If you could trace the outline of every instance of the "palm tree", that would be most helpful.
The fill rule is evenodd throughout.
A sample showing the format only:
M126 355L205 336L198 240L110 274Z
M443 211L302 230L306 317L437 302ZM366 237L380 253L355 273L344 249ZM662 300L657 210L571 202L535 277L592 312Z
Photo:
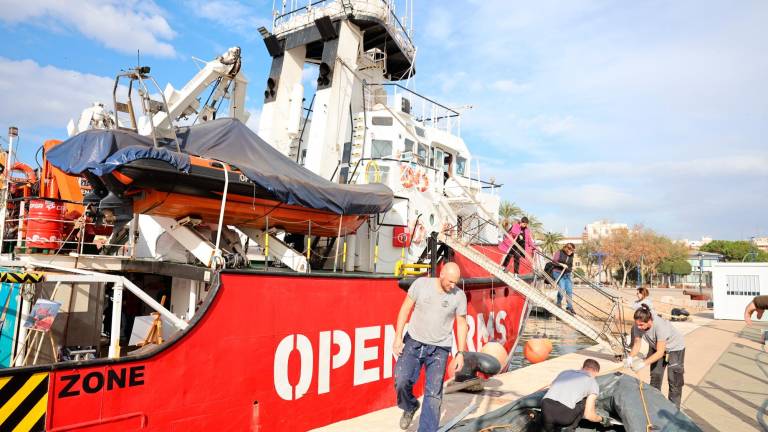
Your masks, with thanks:
M554 254L554 253L560 246L559 242L565 238L562 234L555 232L547 232L543 234L543 239L541 247L544 251L550 255Z
M499 212L499 223L504 230L508 231L512 226L523 214L523 210L513 202L507 201L502 201L500 205Z

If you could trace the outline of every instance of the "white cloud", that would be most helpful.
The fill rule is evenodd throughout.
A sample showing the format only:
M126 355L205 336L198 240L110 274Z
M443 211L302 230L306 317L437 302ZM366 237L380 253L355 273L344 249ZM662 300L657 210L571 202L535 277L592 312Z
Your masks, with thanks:
M74 2L55 0L0 0L0 20L12 23L19 23L31 20L40 20L47 27L61 26L75 29L86 37L96 41L111 49L124 53L135 54L138 48L143 54L170 57L175 55L174 47L166 41L174 38L175 34L168 22L162 15L159 8L151 1L127 0L81 0Z
M263 11L257 11L235 0L191 0L186 3L188 8L196 15L211 21L220 25L225 29L230 29L251 40L261 37L257 29L263 26L270 29L271 23L266 17Z
M8 103L0 103L0 123L16 125L23 129L38 127L60 127L63 132L69 119L77 119L83 109L91 106L94 101L109 103L112 99L113 78L105 77L47 66L42 66L31 60L16 61L0 57L0 93Z
M515 80L509 79L501 79L495 81L491 83L490 88L504 93L517 94L525 92L530 90L531 86L527 84L520 83Z
M605 216L630 223L640 222L664 232L696 238L707 232L733 239L750 232L765 232L768 203L760 199L768 185L768 153L764 142L768 132L768 56L764 56L764 41L768 39L768 2L747 0L734 7L712 0L638 3L628 6L597 0L570 2L544 0L531 4L501 0L452 2L446 22L461 23L450 28L449 42L422 32L420 58L430 60L417 66L422 92L430 93L438 100L449 98L476 107L462 118L462 132L471 151L499 161L483 170L507 185L501 195L561 225L564 220L574 220L571 228ZM449 85L440 77L463 76L462 85ZM550 199L562 193L580 198L576 201ZM735 220L724 225L717 220Z
M250 116L245 124L252 130L258 133L259 129L261 116L262 112L260 107L252 107L247 109L250 114Z

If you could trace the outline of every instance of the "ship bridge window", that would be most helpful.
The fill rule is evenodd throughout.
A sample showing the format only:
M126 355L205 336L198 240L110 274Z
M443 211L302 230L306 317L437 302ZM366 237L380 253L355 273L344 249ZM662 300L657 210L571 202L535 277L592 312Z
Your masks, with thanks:
M424 136L425 138L425 133L424 129L419 127L415 127L415 131L417 135L418 136L423 138Z
M392 126L393 124L393 119L392 117L384 116L375 116L371 118L372 124L372 125L381 126Z
M422 143L418 143L417 153L418 163L425 165L429 164L428 163L429 155L429 148L426 144Z
M457 157L456 160L456 174L458 175L465 176L465 174L467 159L462 157Z
M371 145L371 158L381 158L389 156L392 154L392 144L393 144L391 140L379 140L373 139Z

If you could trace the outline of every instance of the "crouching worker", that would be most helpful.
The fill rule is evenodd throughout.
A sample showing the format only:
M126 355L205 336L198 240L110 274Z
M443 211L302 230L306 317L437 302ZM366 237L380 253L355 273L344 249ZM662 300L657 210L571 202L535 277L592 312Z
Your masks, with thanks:
M679 408L684 384L684 369L685 347L684 338L680 332L669 322L657 315L655 316L649 307L644 304L634 312L635 323L632 329L633 342L629 357L625 360L626 366L638 371L650 364L650 385L656 389L661 390L664 372L668 365L668 380L669 390L668 399ZM646 340L649 346L648 354L643 362L634 357L639 353L642 337Z
M599 392L599 387L595 379L600 369L599 363L593 359L587 359L580 370L569 370L561 372L555 379L542 400L541 407L544 430L548 432L554 431L561 427L565 430L575 430L582 418L606 426L610 426L610 419L596 414L596 403Z
M745 321L748 326L752 326L752 314L755 313L757 319L761 319L766 309L768 309L768 295L763 295L759 296L755 296L750 302L747 306L745 310L744 317Z
M422 277L415 280L410 287L398 313L393 351L398 358L395 368L395 383L398 407L403 410L399 426L404 430L408 428L420 404L413 394L413 387L420 375L423 366L425 370L424 406L421 413L418 432L433 432L438 430L445 372L453 341L452 330L456 319L456 340L458 351L450 366L452 371L461 370L464 364L463 353L466 349L467 327L466 315L467 311L467 303L465 293L455 286L460 277L459 267L454 263L447 263L443 268L438 278ZM412 312L407 333L403 334L408 315Z

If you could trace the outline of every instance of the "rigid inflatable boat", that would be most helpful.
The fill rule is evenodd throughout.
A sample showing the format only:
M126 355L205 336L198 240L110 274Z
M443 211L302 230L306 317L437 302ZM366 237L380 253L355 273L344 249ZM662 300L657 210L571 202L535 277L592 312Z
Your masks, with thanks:
M612 431L645 432L649 430L669 432L693 432L702 431L690 418L673 404L659 391L634 377L618 372L613 374L596 377L601 392L597 402L597 410L610 416L614 424L607 428L582 419L577 431ZM540 406L547 389L529 395L480 417L460 422L449 430L457 432L483 431L506 432L542 431Z

